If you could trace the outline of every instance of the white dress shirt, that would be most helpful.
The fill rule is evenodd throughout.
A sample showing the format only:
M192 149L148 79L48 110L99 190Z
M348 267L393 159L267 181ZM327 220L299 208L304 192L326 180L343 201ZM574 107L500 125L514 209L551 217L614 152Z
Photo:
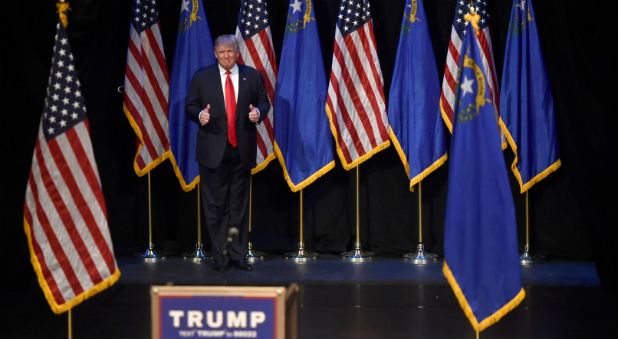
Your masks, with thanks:
M238 102L238 88L239 74L239 70L237 64L234 64L233 68L230 71L230 76L234 89L235 97L235 101ZM226 102L226 95L225 90L227 78L226 70L219 64L218 66L220 73L223 94L224 98L224 102ZM198 119L201 118L202 113L204 112L206 108L198 114Z
M234 88L235 98L236 103L238 100L238 94L239 74L239 70L237 64L233 64L235 65L230 70L230 77ZM225 92L227 76L226 72L228 72L220 65L218 65L221 77L222 88L224 97L224 102L226 102Z

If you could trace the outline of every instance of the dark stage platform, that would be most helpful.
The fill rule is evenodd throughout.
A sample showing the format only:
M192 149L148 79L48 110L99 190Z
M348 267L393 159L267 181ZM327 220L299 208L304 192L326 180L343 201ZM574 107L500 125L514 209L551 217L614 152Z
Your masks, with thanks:
M474 333L441 273L442 261L426 265L414 265L397 258L376 258L364 263L345 262L336 256L325 255L312 262L300 264L285 260L280 256L267 256L265 260L256 264L252 273L233 269L227 272L215 272L207 263L197 264L176 257L152 264L144 263L135 258L118 258L122 276L114 286L87 301L73 310L73 329L75 338L145 338L150 336L150 308L149 289L151 285L173 284L178 285L210 285L285 286L294 282L300 285L298 317L298 338L475 338ZM613 338L617 336L616 297L600 287L594 264L590 262L549 260L522 267L523 281L527 296L523 303L498 323L481 333L481 338ZM32 285L18 287L16 291L3 291L0 337L21 337L54 338L66 337L67 315L56 316L49 309L33 275Z

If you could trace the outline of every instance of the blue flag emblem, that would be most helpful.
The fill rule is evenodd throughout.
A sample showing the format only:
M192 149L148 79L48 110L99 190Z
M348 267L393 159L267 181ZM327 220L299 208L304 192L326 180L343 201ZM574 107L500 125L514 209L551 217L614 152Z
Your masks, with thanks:
M443 271L469 321L475 330L481 331L493 324L524 300L525 293L521 285L521 269L518 256L515 212L508 174L502 153L500 136L494 106L491 102L487 82L487 75L481 66L481 57L478 40L473 29L469 26L462 47L462 66L457 85L453 130L450 149L449 177L444 239L445 257Z
M401 159L409 179L410 190L432 172L444 164L447 158L445 132L438 105L440 94L440 87L437 69L422 1L407 0L402 22L400 37L389 95L389 111L388 118L390 126L390 138Z
M178 31L171 75L169 101L169 119L171 160L177 177L183 190L188 191L193 190L199 181L199 167L195 159L196 151L196 142L198 126L187 118L185 111L185 103L192 76L197 70L215 62L213 43L201 0L182 0Z
M292 191L299 191L333 168L335 164L334 159L333 142L325 109L326 104L327 84L312 1L291 0L289 6L286 27L282 49L274 101L275 143L275 151L283 169L286 181Z
M551 88L545 65L537 30L535 18L531 0L515 0L513 4L505 54L502 81L502 90L500 94L502 120L505 124L506 136L508 142L515 155L511 168L520 185L520 192L524 193L535 184L559 168L561 164L558 142L553 99Z

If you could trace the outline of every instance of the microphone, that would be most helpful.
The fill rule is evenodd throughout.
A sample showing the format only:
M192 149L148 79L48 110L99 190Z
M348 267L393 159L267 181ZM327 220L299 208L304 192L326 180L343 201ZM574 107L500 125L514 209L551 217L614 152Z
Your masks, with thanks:
M237 227L233 226L228 231L226 242L226 243L223 249L223 254L226 258L227 256L229 247L234 240L239 235L239 231Z
M237 227L233 226L228 231L227 243L229 244L230 243L234 240L234 237L237 237L239 233L239 231Z

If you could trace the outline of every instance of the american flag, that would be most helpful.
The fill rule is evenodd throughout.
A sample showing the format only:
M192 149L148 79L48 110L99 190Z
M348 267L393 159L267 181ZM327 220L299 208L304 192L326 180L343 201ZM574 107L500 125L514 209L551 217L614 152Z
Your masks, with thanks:
M326 108L336 142L338 153L344 167L347 171L368 159L374 154L390 145L382 74L377 54L376 45L368 0L341 0L336 25L334 48Z
M160 29L158 14L155 0L135 0L132 7L133 13L131 24L124 87L124 110L138 138L138 149L134 162L134 169L139 176L146 174L169 156L168 98L169 88L169 80Z
M483 70L488 75L487 80L491 99L496 111L499 112L499 96L498 86L493 55L491 38L489 28L489 15L487 12L487 0L458 0L455 10L455 13L447 55L440 100L441 111L444 122L452 133L452 126L454 106L456 94L456 79L458 74L461 48L466 28L470 23L464 19L464 15L469 14L471 9L480 15L478 40L480 44Z
M111 237L109 232L106 207L90 137L89 125L85 105L65 28L58 21L48 87L25 195L24 210L24 228L27 236L32 262L40 285L48 302L55 313L65 312L89 297L112 285L120 275L114 255Z
M262 74L271 104L268 114L257 127L257 144L256 167L251 170L253 174L257 173L276 157L273 148L274 141L273 112L274 92L277 74L277 67L270 28L266 0L243 0L241 3L237 26L235 35L239 43L240 54L238 62L255 68Z

